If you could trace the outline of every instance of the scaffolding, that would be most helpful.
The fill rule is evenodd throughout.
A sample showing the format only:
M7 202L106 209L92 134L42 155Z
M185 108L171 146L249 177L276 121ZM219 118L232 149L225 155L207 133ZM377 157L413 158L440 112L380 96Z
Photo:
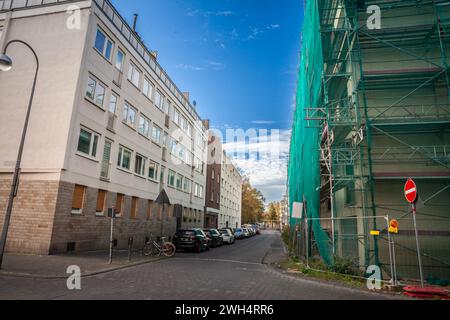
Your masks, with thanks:
M450 281L450 160L450 78L449 74L450 34L450 2L434 0L371 1L329 0L306 0L296 112L294 118L289 167L289 198L291 206L294 202L305 202L307 216L315 221L325 218L331 223L313 223L311 232L316 244L317 252L327 265L332 265L335 257L342 255L342 227L334 222L343 217L363 217L365 222L350 226L358 236L358 263L361 268L377 264L388 273L388 265L385 260L385 238L372 236L370 231L380 228L375 217L387 215L404 221L409 228L410 211L402 196L403 184L409 178L417 178L421 199L418 214L424 222L419 228L422 235L439 234L439 241L444 243L447 249L434 254L431 240L426 242L423 256L440 255L433 257L440 261L439 277ZM367 26L367 7L377 4L381 11L381 29L370 30ZM406 240L396 251L402 257L405 250L414 250ZM416 278L415 272L404 271L403 277ZM430 262L428 277L437 277ZM438 216L439 223L428 218ZM411 230L403 230L407 236Z

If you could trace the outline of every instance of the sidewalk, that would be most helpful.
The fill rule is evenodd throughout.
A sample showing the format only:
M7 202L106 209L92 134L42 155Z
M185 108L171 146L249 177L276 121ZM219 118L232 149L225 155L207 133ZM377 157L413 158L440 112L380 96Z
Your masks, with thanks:
M128 261L128 251L115 251L112 265L108 264L109 256L108 251L97 251L95 252L87 252L62 255L44 256L31 255L5 254L3 262L3 267L0 271L0 275L31 278L53 279L64 278L68 278L67 268L74 265L80 267L81 271L83 277L99 274L143 264L157 261L162 258L156 257L146 257L135 251L132 255L131 261Z

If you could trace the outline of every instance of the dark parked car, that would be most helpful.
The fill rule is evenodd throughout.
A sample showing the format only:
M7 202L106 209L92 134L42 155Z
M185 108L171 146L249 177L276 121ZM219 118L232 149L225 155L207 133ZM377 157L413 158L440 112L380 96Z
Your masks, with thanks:
M213 248L223 246L223 239L220 233L217 229L208 229L203 231L205 232L205 233L209 239L211 239L210 247Z
M197 253L204 251L209 249L208 241L206 236L201 229L181 229L183 230L178 230L176 234L173 239L173 242L177 249L186 250L191 250Z

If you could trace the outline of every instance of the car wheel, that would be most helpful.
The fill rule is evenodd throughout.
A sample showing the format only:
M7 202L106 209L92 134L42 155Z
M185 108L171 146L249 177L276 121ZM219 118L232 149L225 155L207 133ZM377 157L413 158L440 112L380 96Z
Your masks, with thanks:
M194 247L194 252L197 253L201 253L202 251L202 247L200 242L196 242L195 246Z

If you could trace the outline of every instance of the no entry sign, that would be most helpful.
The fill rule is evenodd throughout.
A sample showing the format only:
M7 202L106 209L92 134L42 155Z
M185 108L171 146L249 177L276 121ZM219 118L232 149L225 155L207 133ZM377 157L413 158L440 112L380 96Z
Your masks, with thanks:
M417 187L415 183L412 179L410 179L406 182L404 190L406 200L410 203L412 204L415 203L415 202L417 198Z

